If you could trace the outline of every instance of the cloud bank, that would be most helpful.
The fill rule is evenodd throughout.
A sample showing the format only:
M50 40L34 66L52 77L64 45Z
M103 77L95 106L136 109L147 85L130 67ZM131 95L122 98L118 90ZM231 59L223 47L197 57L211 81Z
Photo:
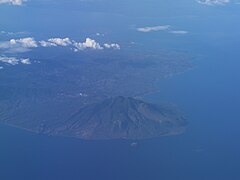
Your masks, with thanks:
M188 31L178 30L173 30L175 31L170 31L170 33L175 34L182 35L190 33Z
M75 52L80 51L87 49L101 50L106 49L120 49L120 45L115 43L107 43L101 44L95 40L90 38L86 38L84 42L78 42L69 38L51 38L47 40L36 41L35 39L31 37L27 37L27 38L16 39L12 39L8 41L6 41L0 42L0 50L4 50L4 52L10 53L25 52L38 47L55 47L59 46L64 47L69 47L69 48L74 50Z
M183 35L189 33L188 31L182 30L170 30L172 29L170 25L162 25L160 26L152 26L144 27L136 28L136 30L140 32L147 33L159 31L166 31L173 34Z
M161 25L163 26L158 26L144 27L137 28L137 31L141 32L145 32L145 33L149 32L158 31L168 30L170 27L170 25Z
M7 57L3 56L5 57L0 57L0 62L4 63L5 64L15 65L20 64L28 64L26 65L31 64L30 59L28 58L21 58L11 57Z
M38 47L37 42L33 39L35 38L29 37L27 38L16 39L12 39L9 41L9 45L12 46L21 46L27 48L33 48Z
M97 49L99 50L104 49L99 43L92 39L88 38L86 38L85 42L74 42L75 51L89 49L87 48L93 49Z
M224 5L230 2L230 0L197 0L197 2L204 5L208 5L212 6L213 5Z
M115 43L107 43L101 44L95 40L90 38L86 38L84 42L78 42L69 38L50 38L47 40L36 41L33 37L29 37L25 38L15 39L11 39L8 41L4 41L0 42L0 53L19 53L29 51L35 48L39 48L58 47L58 46L62 47L66 47L74 51L75 52L82 51L88 49L98 50L109 49L120 49L120 45ZM27 65L31 64L31 62L29 58L18 58L14 57L0 56L0 70L5 68L4 67L3 65L13 65L23 64Z
M24 5L22 4L27 0L0 0L0 4L8 4L18 6Z
M104 47L109 49L110 48L116 49L120 49L120 45L115 43L111 44L106 44L105 42Z
M48 42L56 45L57 46L67 46L72 44L71 40L68 38L60 39L62 38L50 38L48 41Z
M0 35L4 35L11 36L20 35L27 34L27 32L22 32L24 31L20 32L10 32L4 31L0 31Z
M28 51L32 48L34 48L38 47L38 43L34 38L30 37L26 38L16 39L10 39L12 40L0 42L0 51L1 49L8 53L11 53L24 52Z

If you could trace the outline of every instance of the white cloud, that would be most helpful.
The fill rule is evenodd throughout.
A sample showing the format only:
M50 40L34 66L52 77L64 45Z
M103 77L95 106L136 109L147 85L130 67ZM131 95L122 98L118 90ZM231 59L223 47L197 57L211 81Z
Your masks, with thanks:
M20 62L23 64L31 64L30 59L28 58L24 59L20 59Z
M35 42L34 38L29 37L27 38L15 39L11 39L10 41L10 45L16 46L15 45L27 48L33 48L38 47L38 45L36 41Z
M93 39L89 38L86 38L85 42L75 42L74 45L76 49L77 47L77 50L92 49L96 49L100 50L104 48L97 42Z
M25 52L31 50L29 49L38 47L38 43L33 39L35 38L27 37L29 38L13 39L9 40L11 41L6 41L0 42L0 49L2 49L6 52L13 53Z
M97 33L94 35L99 36L105 36L105 34L101 33Z
M23 64L31 64L30 59L28 58L24 58L26 59L22 58L11 57L7 57L3 56L5 57L0 57L0 62L7 64L14 65L16 65L20 63Z
M170 33L174 34L185 35L183 34L188 34L189 32L188 31L178 30L176 31L175 29L174 31L170 31Z
M161 25L163 26L159 26L145 27L137 28L137 31L142 32L148 32L157 31L161 31L166 30L170 28L170 25Z
M5 69L1 66L0 65L0 70L3 69Z
M51 38L46 41L39 41L40 45L44 47L59 46L69 46L73 44L72 40L69 39L71 38Z
M115 43L109 44L105 43L103 46L108 49L112 48L115 49L120 49L120 45Z
M0 0L0 4L9 4L19 6L23 5L23 3L27 0Z
M10 32L4 31L0 31L0 35L12 36L19 35L27 34L28 33L23 31L21 32Z
M68 46L73 47L75 52L79 51L80 50L90 49L101 50L105 48L110 49L108 48L116 49L120 49L120 45L116 44L117 43L108 44L106 43L102 45L95 40L90 38L86 38L84 42L78 42L69 38L52 38L45 41L39 41L39 44L43 47L60 46Z
M71 40L68 38L63 38L65 39L59 38L52 38L48 39L48 42L52 43L59 46L68 46L72 44Z
M159 26L145 27L137 28L137 31L146 33L150 32L159 31L164 31L168 30L168 32L174 34L183 35L189 33L188 31L180 30L170 30L170 28L172 29L170 25L161 25L163 26ZM110 46L108 45L104 46L107 48Z
M198 3L205 5L224 5L230 2L230 0L197 0Z
M29 37L28 38L14 39L9 40L11 41L6 41L0 42L0 50L3 50L3 52L10 53L19 53L28 51L32 49L32 48L43 47L55 47L59 46L68 47L76 52L76 51L88 49L102 50L103 49L120 49L120 45L115 43L109 44L105 43L102 45L94 39L88 38L83 42L78 42L69 38L51 38L46 41L45 40L37 41L33 38Z
M18 64L19 60L17 58L13 57L0 57L0 62L1 62L9 64L14 65Z
M41 40L43 41L39 41L40 46L45 47L58 46L54 43L52 43L47 41Z

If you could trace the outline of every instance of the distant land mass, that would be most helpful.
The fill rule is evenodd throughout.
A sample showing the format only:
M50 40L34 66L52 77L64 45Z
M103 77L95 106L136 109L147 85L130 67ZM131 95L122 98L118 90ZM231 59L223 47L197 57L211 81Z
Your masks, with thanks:
M25 66L13 66L6 68L0 72L0 123L5 124L24 129L34 132L56 136L66 136L75 137L83 139L141 139L157 137L165 135L169 135L178 134L184 131L186 124L186 120L173 108L150 104L135 97L141 97L145 94L151 92L156 88L155 83L164 78L183 72L192 67L191 62L186 54L182 53L160 51L156 53L131 52L127 51L117 52L110 51L97 53L89 52L73 55L66 52L60 52L57 56L51 53L47 55L40 52L28 55L37 58L35 63Z

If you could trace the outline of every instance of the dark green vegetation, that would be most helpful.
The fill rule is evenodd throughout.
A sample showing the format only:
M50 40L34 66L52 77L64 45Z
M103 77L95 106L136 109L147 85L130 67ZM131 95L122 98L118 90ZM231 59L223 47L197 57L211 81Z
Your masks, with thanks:
M169 52L164 52L144 54L139 52L109 51L107 52L89 52L78 54L68 54L64 53L51 57L51 54L45 57L38 56L37 62L30 65L9 66L0 72L0 122L22 128L31 131L52 135L69 136L87 139L112 139L116 138L135 139L150 138L164 135L177 134L182 132L186 123L179 113L171 109L155 106L133 98L123 98L126 97L135 97L143 95L154 90L154 84L159 80L184 71L192 66L185 54ZM31 55L36 57L36 53Z

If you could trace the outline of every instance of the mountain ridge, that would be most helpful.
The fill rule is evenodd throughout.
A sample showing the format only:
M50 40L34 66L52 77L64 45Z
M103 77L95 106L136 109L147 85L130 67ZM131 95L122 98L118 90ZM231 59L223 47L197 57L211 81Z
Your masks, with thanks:
M186 122L185 118L181 116L176 112L172 110L163 108L140 100L129 97L117 96L118 97L113 97L98 103L92 104L82 108L77 112L72 115L65 123L65 128L57 132L58 134L71 136L78 137L84 139L141 139L157 137L165 135L176 134L180 133L185 130Z

